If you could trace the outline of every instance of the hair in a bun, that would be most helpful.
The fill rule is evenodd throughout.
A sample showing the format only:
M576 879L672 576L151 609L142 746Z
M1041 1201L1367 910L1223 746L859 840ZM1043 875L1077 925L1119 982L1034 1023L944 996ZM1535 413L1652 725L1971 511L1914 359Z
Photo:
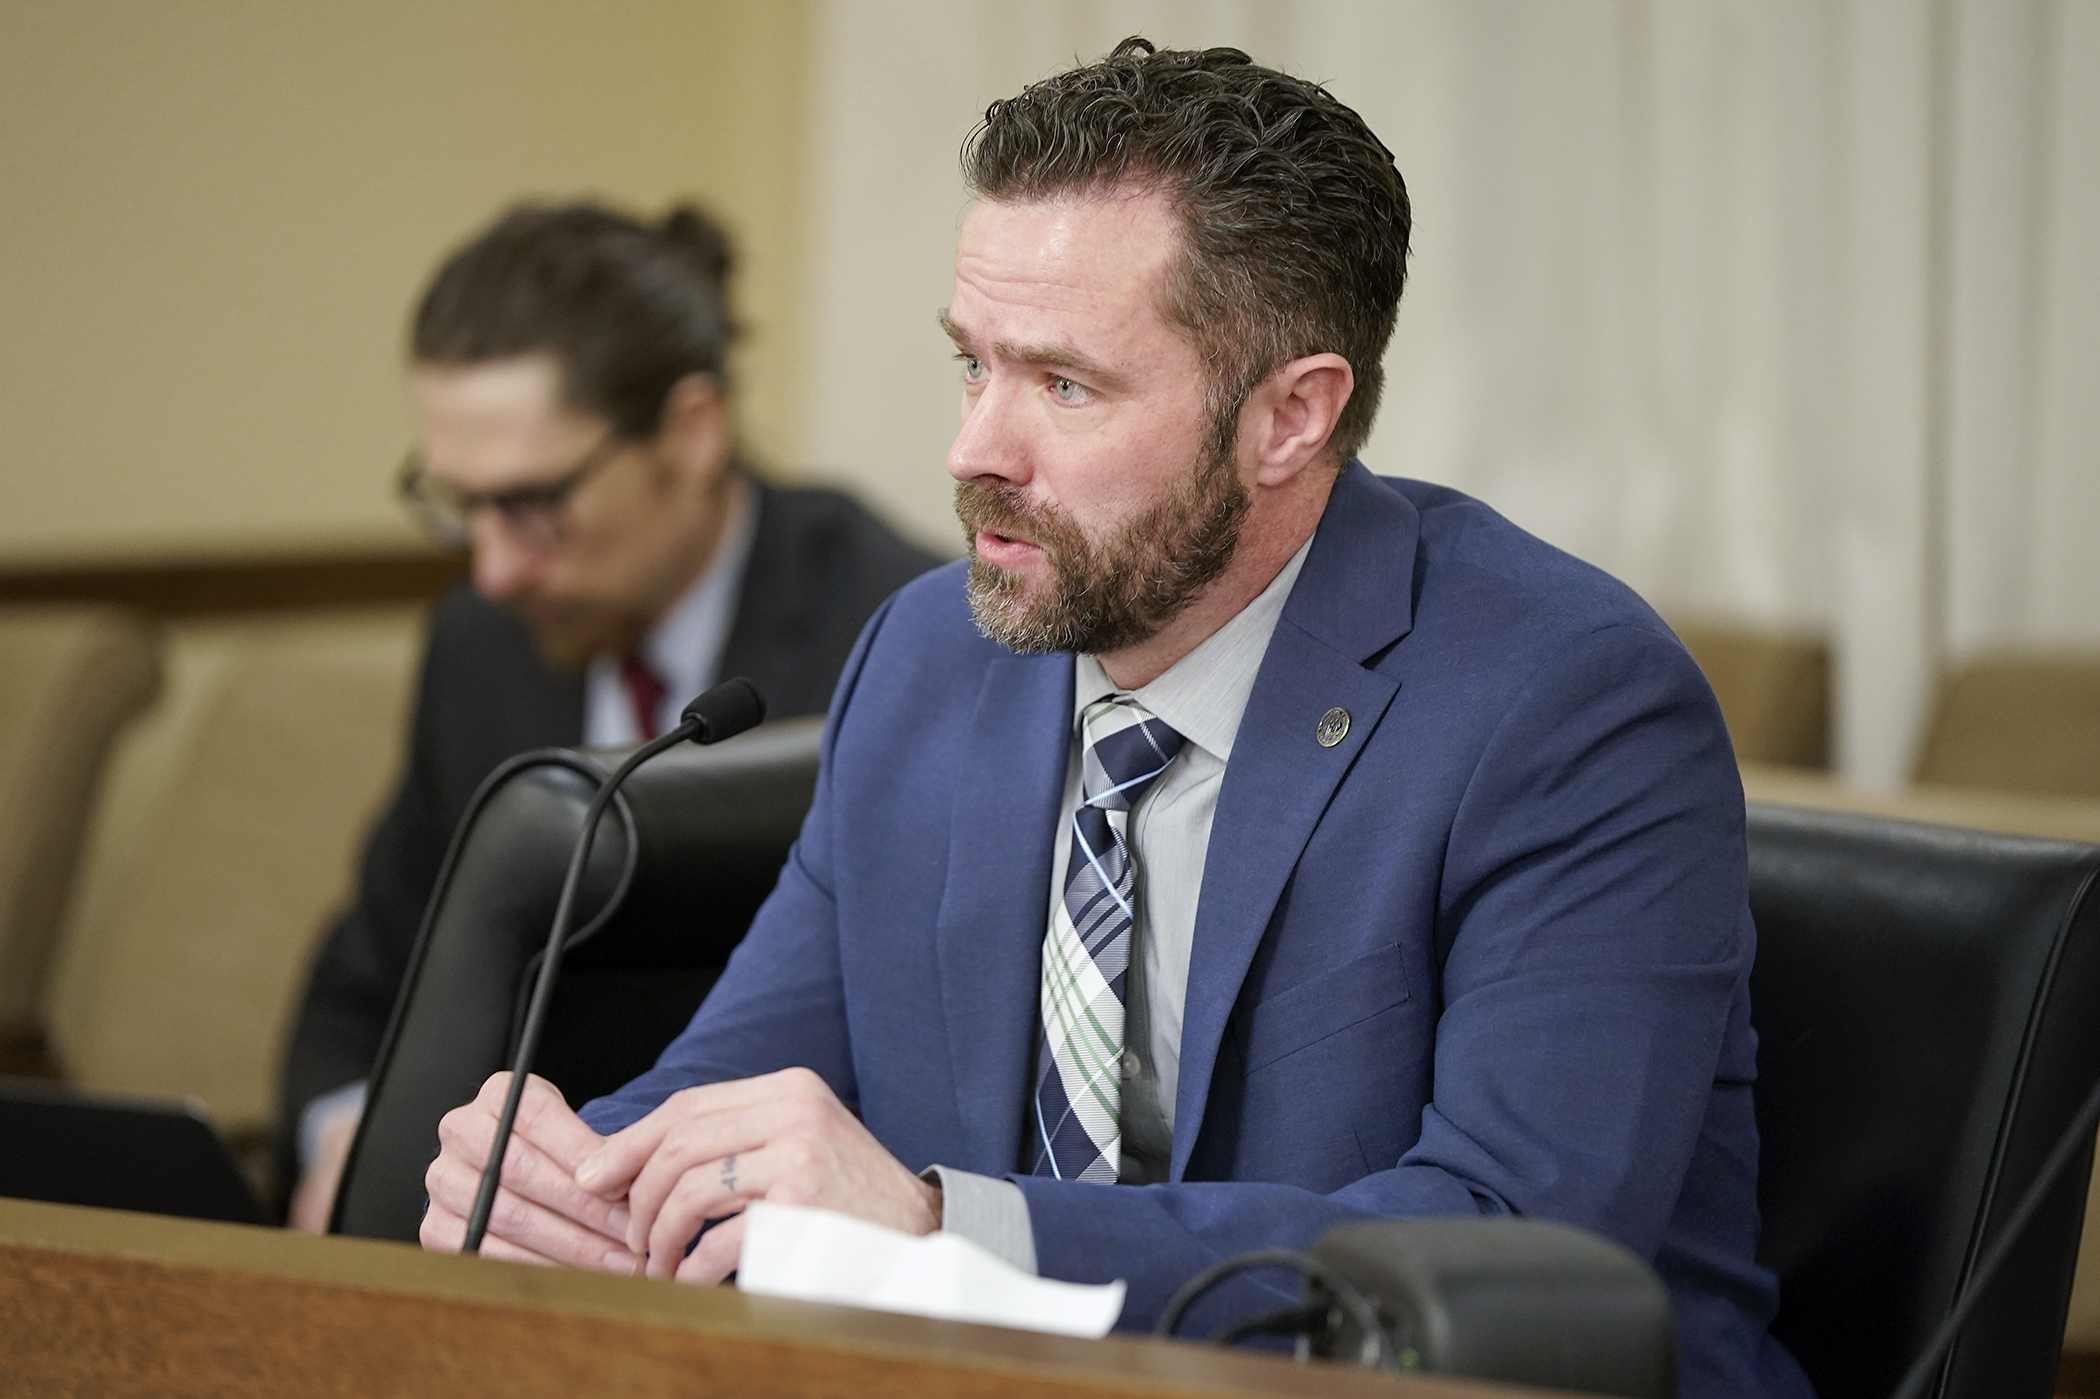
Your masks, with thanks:
M675 205L654 227L595 203L524 205L510 211L451 257L436 275L418 306L412 329L412 354L419 363L459 365L549 351L561 361L570 406L604 417L621 435L638 440L654 434L672 386L695 372L727 380L727 352L737 330L727 312L726 281L734 261L730 239L715 221L694 204Z
M726 233L694 205L682 204L673 207L662 219L657 232L662 240L686 253L719 288L725 286L734 265L734 254Z

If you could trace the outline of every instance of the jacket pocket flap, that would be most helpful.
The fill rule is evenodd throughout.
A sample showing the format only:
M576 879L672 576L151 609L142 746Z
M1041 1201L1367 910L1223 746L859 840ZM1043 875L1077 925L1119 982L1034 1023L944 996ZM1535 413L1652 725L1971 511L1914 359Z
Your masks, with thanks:
M1265 999L1240 1015L1247 1070L1250 1074L1290 1054L1332 1036L1405 1002L1409 997L1400 950L1391 946L1376 950Z

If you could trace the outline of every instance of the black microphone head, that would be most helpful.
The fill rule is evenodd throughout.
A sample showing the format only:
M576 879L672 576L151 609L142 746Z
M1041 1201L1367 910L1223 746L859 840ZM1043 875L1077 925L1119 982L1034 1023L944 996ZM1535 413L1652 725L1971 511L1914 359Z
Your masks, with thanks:
M756 685L748 679L738 676L713 687L689 703L682 712L682 721L698 721L699 727L692 737L694 742L704 744L714 743L758 725L766 715L767 701Z

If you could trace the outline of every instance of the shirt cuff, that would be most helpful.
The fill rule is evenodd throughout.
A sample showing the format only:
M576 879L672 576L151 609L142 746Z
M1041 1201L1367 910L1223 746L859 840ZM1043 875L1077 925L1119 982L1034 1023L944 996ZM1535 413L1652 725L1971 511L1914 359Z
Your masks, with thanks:
M359 1079L311 1100L301 1112L296 1139L298 1164L302 1171L313 1159L317 1152L321 1136L333 1119L345 1113L354 1118L361 1113L367 1095L367 1082Z
M1026 1198L1018 1186L1007 1180L983 1176L936 1164L922 1173L922 1177L943 1191L943 1230L962 1236L1029 1275L1037 1273L1031 1218Z

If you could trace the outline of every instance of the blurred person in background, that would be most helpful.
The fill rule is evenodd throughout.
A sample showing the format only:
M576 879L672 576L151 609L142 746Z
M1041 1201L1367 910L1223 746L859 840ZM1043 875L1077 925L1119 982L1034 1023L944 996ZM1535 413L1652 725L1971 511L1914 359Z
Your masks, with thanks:
M413 319L410 384L417 436L398 483L406 503L439 540L471 551L471 576L437 604L421 669L404 777L366 845L354 897L317 956L283 1069L278 1179L292 1182L289 1224L324 1231L377 1051L448 840L478 783L503 759L542 746L631 744L675 726L684 703L722 677L749 675L768 696L775 716L821 714L861 625L891 591L940 561L901 539L844 493L762 484L738 457L725 370L733 333L724 290L732 256L724 233L695 209L677 207L653 227L592 204L517 208L452 256L429 286Z

